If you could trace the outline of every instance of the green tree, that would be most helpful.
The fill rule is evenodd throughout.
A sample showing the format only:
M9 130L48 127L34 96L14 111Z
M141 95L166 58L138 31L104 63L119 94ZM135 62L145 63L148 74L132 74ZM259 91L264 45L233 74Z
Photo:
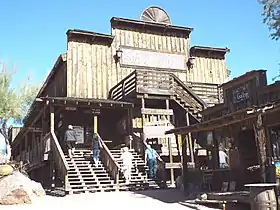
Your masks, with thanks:
M264 16L264 24L265 22L268 26L270 31L272 31L271 35L272 39L277 40L279 39L280 35L280 0L259 0L260 4L264 5L263 6L263 11L262 15Z
M28 80L20 84L16 87L13 87L12 84L16 72L11 69L8 69L6 65L3 62L0 68L0 133L4 136L7 145L11 145L8 139L8 132L7 123L22 124L23 120L27 113L31 105L39 90L39 86L31 83L30 78L26 78Z

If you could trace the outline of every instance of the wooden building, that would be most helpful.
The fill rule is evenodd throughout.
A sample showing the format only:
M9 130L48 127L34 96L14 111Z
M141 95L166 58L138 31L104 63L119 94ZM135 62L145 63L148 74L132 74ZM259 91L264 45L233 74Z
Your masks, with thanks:
M79 177L77 182L82 182L81 191L90 191L77 164L64 155L59 142L63 137L65 129L69 124L73 125L83 140L78 144L81 149L77 151L83 158L90 153L87 137L96 132L101 136L104 148L101 152L102 162L111 177L115 187L120 188L120 167L116 156L121 152L116 150L130 134L134 138L132 144L135 154L142 162L136 163L140 167L143 162L144 153L147 143L151 143L158 152L164 161L158 160L160 168L160 176L163 181L170 180L174 182L175 176L180 175L182 148L182 141L173 135L165 135L165 131L171 128L198 123L201 119L200 111L208 107L220 103L222 99L222 94L219 90L218 86L228 80L229 72L226 66L225 58L228 48L216 48L200 46L190 46L190 36L192 28L172 25L166 12L158 7L150 7L143 12L140 20L135 20L112 17L111 22L111 34L104 34L75 29L67 30L67 52L59 56L46 81L39 92L25 120L25 124L13 142L13 157L18 160L30 160L29 171L39 180L43 178L39 175L43 169L51 171L50 175L59 177L65 189L74 189L73 180L69 175ZM101 182L98 177L94 179L101 190ZM96 175L93 168L89 166L92 176ZM44 159L43 155L51 154L50 158ZM160 14L161 18L152 16Z
M236 186L227 185L227 190L244 190L244 184L260 182L275 182L275 172L279 159L279 113L279 82L267 86L266 74L266 70L253 70L220 86L223 90L224 102L213 107L208 108L202 111L202 122L197 124L173 129L167 132L167 134L177 134L177 138L181 138L185 140L185 145L190 147L192 140L189 136L195 137L197 143L201 146L200 149L206 151L202 156L192 148L190 149L194 154L195 158L195 168L189 167L187 155L183 154L184 160L184 171L185 183L204 183L206 188L212 190L218 190L222 189L223 183L235 182ZM219 151L223 151L227 153L229 157L228 162L228 167L222 167L219 158ZM183 148L184 154L187 148ZM277 177L280 178L280 172Z

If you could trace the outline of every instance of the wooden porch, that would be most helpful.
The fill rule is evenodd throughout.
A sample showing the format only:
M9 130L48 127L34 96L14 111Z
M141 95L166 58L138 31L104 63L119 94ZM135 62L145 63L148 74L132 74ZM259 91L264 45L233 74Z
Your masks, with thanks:
M234 189L226 188L232 191L244 190L244 184L260 182L275 182L275 166L272 161L278 160L271 155L273 149L271 142L271 138L268 134L271 127L277 125L276 120L279 125L279 120L275 116L280 110L280 104L276 103L261 106L243 109L221 117L203 122L198 124L169 130L167 133L174 133L184 139L186 145L189 144L188 134L193 133L203 133L207 134L211 132L213 137L211 142L204 134L204 139L196 139L206 151L205 158L209 158L209 151L212 151L212 160L206 165L201 164L201 158L194 154L195 158L195 168L190 167L186 159L186 154L183 154L184 160L185 185L190 182L203 183L207 190L216 191L220 190L225 182L229 183L234 181L236 184ZM218 149L222 142L224 147L229 149L229 169L219 169L219 160ZM195 181L193 173L197 173ZM185 147L182 151L186 151Z
M33 179L44 182L45 185L49 185L55 168L57 179L67 188L67 175L70 169L64 154L64 143L63 139L66 128L70 123L76 129L79 138L78 143L78 148L90 149L90 138L93 132L103 135L102 139L108 139L101 142L104 144L102 155L106 165L113 177L117 178L119 172L119 168L109 151L108 147L122 143L124 136L130 134L132 130L131 109L134 105L130 103L96 99L84 99L56 97L40 97L34 102L30 112L26 118L24 126L16 137L12 143L13 151L13 158L18 161L29 162L27 169ZM126 121L122 134L117 127L119 121ZM45 177L40 176L40 174L45 174Z

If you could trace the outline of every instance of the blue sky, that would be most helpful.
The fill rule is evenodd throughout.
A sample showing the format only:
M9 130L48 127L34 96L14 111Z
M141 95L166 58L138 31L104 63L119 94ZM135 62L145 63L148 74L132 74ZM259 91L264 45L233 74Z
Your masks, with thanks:
M46 1L30 0L23 1L17 0L10 0L8 1L1 1L0 5L1 9L0 16L0 59L5 61L10 65L15 65L18 73L16 79L20 79L30 74L35 82L44 80L55 62L58 55L66 51L66 30L72 28L81 29L104 33L110 33L110 20L112 16L138 19L142 11L147 7L153 5L157 5L165 9L168 13L174 25L193 27L194 29L191 35L191 45L201 45L217 47L229 47L231 50L227 57L227 64L232 73L233 78L253 69L267 69L269 81L278 74L280 61L279 57L280 53L280 49L279 42L272 41L269 36L269 32L266 25L262 23L262 19L261 15L262 9L257 0L172 0L143 0L139 1L125 0L78 0L50 0Z

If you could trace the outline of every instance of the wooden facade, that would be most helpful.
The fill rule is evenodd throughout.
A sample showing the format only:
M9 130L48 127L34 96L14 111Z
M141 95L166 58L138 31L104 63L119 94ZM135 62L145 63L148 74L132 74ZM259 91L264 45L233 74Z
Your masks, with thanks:
M279 162L280 155L279 144L280 139L279 136L280 127L279 114L279 82L267 86L266 74L266 70L253 70L220 86L223 92L224 102L208 108L202 111L202 122L200 123L180 128L175 128L165 133L169 134L174 133L186 141L192 141L185 137L192 133L195 137L197 143L201 146L200 150L206 150L205 159L209 158L210 151L212 164L201 162L201 157L196 156L196 170L187 166L188 161L185 153L184 157L184 163L185 183L191 182L195 182L194 177L201 173L202 175L200 181L212 187L211 190L216 190L221 189L223 182L236 182L236 188L230 190L236 190L244 189L244 183L269 182L276 182L275 168L279 167L274 163ZM219 158L218 151L223 149L228 152L229 160L229 167L224 169L219 168ZM204 179L211 174L207 181ZM210 133L212 138L208 138ZM280 178L280 172L277 177Z
M193 73L189 76L191 76L190 81L202 83L219 84L221 84L227 82L229 77L229 71L227 68L225 58L225 54L230 50L226 48L215 48L199 46L195 46L191 47L190 52L191 56L195 57L195 66L193 70L192 71Z
M199 85L204 87L208 85L211 91L215 90L218 85L227 82L228 76L225 60L225 54L230 50L221 48L194 47L190 48L190 35L192 28L173 26L165 27L165 25L152 23L145 23L141 21L131 20L120 18L111 18L111 35L101 34L79 30L70 30L66 33L68 38L67 51L67 97L108 98L108 91L136 69L149 69L173 73L184 83L195 86ZM149 55L154 56L158 54L168 56L181 55L185 63L180 67L172 65L163 67L156 63L148 63L152 65L146 65L136 60ZM188 68L187 63L190 56L197 58L193 69ZM134 58L130 57L128 63L125 52L130 50L136 54ZM116 58L116 53L118 50L122 51L122 58ZM207 87L203 93L208 96Z
M190 35L192 28L118 18L113 17L111 21L111 34L103 34L81 30L67 30L67 52L59 56L50 73L31 107L23 128L16 137L13 143L13 157L17 160L28 160L31 164L29 170L37 174L40 170L49 175L52 169L56 169L60 180L67 189L67 184L69 168L60 144L64 132L68 124L78 127L84 137L89 129L101 136L104 147L101 155L106 166L118 185L120 169L117 161L113 159L110 150L121 145L121 140L125 136L132 135L134 139L133 147L143 159L147 145L147 140L163 147L157 151L165 161L158 158L161 177L166 180L165 169L170 170L170 179L173 183L176 177L181 174L181 162L183 147L183 139L178 139L173 135L165 137L164 130L180 126L195 124L201 120L200 112L206 108L222 102L222 93L219 89L219 85L227 81L229 76L225 59L228 48L215 48L198 46L190 47ZM121 126L125 123L128 132L122 134L116 127ZM82 142L83 147L89 149L89 142ZM109 112L109 107L116 111ZM162 131L153 133L156 129ZM194 64L190 61L195 58ZM44 158L50 154L50 158ZM149 134L146 139L145 134Z
M270 100L264 100L265 94L265 90L270 86L267 86L266 70L253 70L241 76L223 84L219 86L220 92L222 92L223 102L205 110L201 113L206 121L207 120L222 116L248 107L255 106L267 103Z

